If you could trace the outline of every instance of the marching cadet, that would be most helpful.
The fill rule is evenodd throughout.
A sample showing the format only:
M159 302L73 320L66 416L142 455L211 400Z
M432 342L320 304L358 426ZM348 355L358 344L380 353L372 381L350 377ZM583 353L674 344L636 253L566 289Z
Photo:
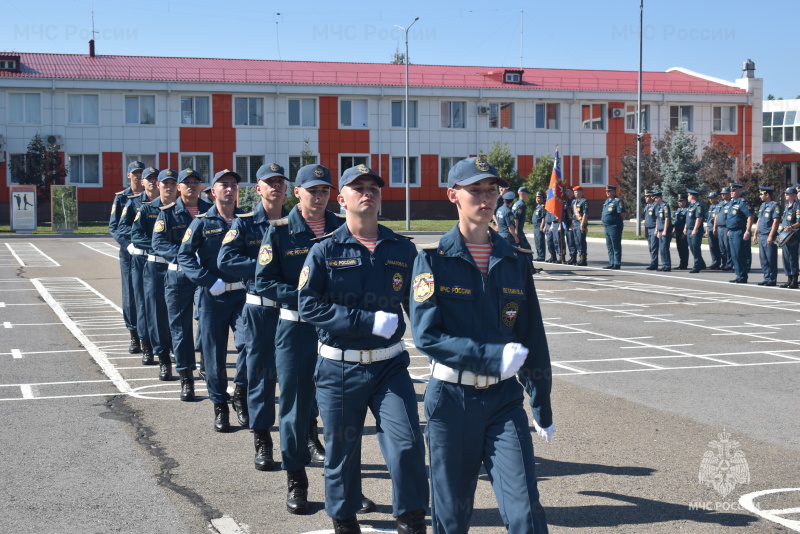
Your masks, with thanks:
M800 201L798 201L798 192L796 187L789 187L784 192L786 201L784 215L781 225L781 232L788 232L793 231L795 235L786 241L783 246L783 257L784 271L788 278L788 282L779 286L783 288L798 289L799 262L800 242L800 235L797 234L800 227Z
M130 354L137 354L141 352L141 343L137 330L135 297L133 293L131 270L131 254L126 250L131 241L126 237L118 234L118 227L120 216L129 198L133 197L142 193L144 189L140 178L145 167L143 162L137 160L130 163L127 169L127 177L130 181L130 186L122 191L116 193L112 205L109 223L109 232L120 246L119 253L122 295L122 309L124 322L130 333L130 344L128 350Z
M727 271L733 270L733 264L727 230L727 218L730 205L730 187L725 186L721 191L721 195L723 199L719 204L717 215L715 222L715 232L719 240L721 260L720 261L720 270Z
M519 246L520 242L517 231L515 219L511 207L515 197L514 192L508 191L502 195L503 204L495 211L495 218L497 225L497 231L499 235L508 241L511 246Z
M563 228L561 246L562 254L560 260L562 264L577 265L577 247L573 230L573 219L574 191L567 186L564 190L564 199L562 213L562 226ZM565 257L567 249L570 254L569 260Z
M377 421L377 436L393 485L393 511L399 532L414 534L424 533L429 490L425 465L423 436L420 430L415 392L408 370L410 359L402 341L405 329L401 304L407 305L411 283L409 278L417 249L407 239L378 224L383 179L370 168L360 165L346 170L340 179L339 205L346 209L346 223L312 248L300 273L298 284L299 317L316 327L319 341L315 382L327 449L325 463L326 512L332 518L336 534L348 534L361 532L355 514L362 505L360 470L361 460L361 440L367 408L371 410ZM495 209L488 205L486 225Z
M702 251L701 246L704 233L705 208L704 204L699 201L699 194L696 190L688 189L687 192L690 204L686 211L686 225L684 229L684 233L687 237L688 245L694 260L693 267L690 273L696 274L707 267L702 257Z
M604 202L601 219L604 226L609 263L604 269L620 269L622 252L621 245L624 221L627 217L627 212L623 200L616 195L616 186L610 184L605 187L606 195L606 201Z
M576 244L578 257L577 266L587 266L587 256L588 250L586 237L588 226L589 207L588 200L584 198L581 186L575 186L573 189L575 197L573 204L573 229L574 239Z
M133 222L141 206L159 197L157 177L160 171L154 167L149 167L142 172L142 183L145 190L140 194L129 198L121 213L117 229L118 234L128 240L127 250L131 256L131 275L137 318L137 330L142 345L142 365L154 365L154 355L150 338L146 303L147 297L144 287L144 272L147 261L147 251L139 248L130 242Z
M762 202L758 213L757 234L756 238L759 245L759 257L764 278L758 285L765 286L776 286L777 276L777 246L775 242L782 217L780 204L773 200L773 187L761 186L758 191Z
M194 379L193 373L197 363L195 357L193 329L193 305L198 287L181 268L177 261L178 252L184 236L193 219L199 215L206 213L212 204L200 199L200 173L188 167L178 173L178 188L179 196L174 203L162 206L154 227L152 244L154 252L168 262L165 278L165 300L167 308L176 370L181 379L180 401L190 402L195 400Z
M657 223L654 236L658 241L662 265L658 270L664 272L671 272L671 256L670 245L673 230L672 225L671 210L668 204L664 203L661 192L656 191L651 193L656 207Z
M535 428L549 443L554 431L550 398L552 376L548 348L541 312L528 260L487 227L491 211L485 208L494 205L497 183L503 183L495 168L479 157L457 162L448 175L447 199L458 207L458 223L437 243L423 247L414 264L410 318L416 347L431 358L431 376L424 397L432 498L431 515L434 534L467 533L472 515L475 489L482 464L487 469L507 531L515 533L546 533L546 515L539 501L532 439L523 405L523 386L530 396Z
M143 279L143 288L146 295L145 306L148 319L147 329L153 352L158 358L160 366L159 379L163 381L172 379L172 364L170 358L172 343L169 326L169 320L165 297L165 279L168 261L154 252L152 244L154 227L162 206L169 205L175 201L177 194L177 181L178 173L170 169L159 171L157 183L159 196L148 203L143 203L135 217L132 227L131 240L135 247L147 251L147 262L144 268Z
M657 207L650 191L645 191L644 197L645 201L644 214L643 221L644 219L645 236L648 243L650 255L650 263L646 270L657 270L658 266L659 246L659 241L655 236L655 231L657 223L657 214L656 216Z
M545 261L545 240L544 221L546 212L544 203L545 203L544 193L542 191L538 191L535 198L536 204L533 212L532 221L534 232L535 250L536 254L535 261Z
M707 229L708 240L712 263L709 268L712 269L720 269L722 264L719 238L715 230L716 219L720 208L717 192L713 191L708 196L710 203L708 210Z
M731 199L728 208L726 223L728 238L735 276L730 283L747 283L751 262L751 229L755 220L755 213L751 203L743 195L743 185L738 183L730 183Z
M675 270L684 270L688 268L688 263L689 251L688 242L686 234L686 220L687 204L688 196L684 193L678 194L678 207L675 211L673 223L674 234L676 242L676 246L679 257L679 265Z
M216 202L205 214L197 216L186 231L178 255L178 264L187 277L202 288L199 299L199 331L205 366L208 395L214 406L215 419L213 428L218 432L228 432L230 428L227 386L228 382L226 360L229 328L233 330L236 349L239 355L237 359L237 376L240 369L245 370L245 352L240 339L241 313L245 299L244 283L219 270L217 259L222 242L236 215L243 213L236 206L238 187L241 177L235 172L226 169L215 174L212 183Z
M246 389L237 384L233 393L233 404L240 424L253 430L255 450L254 466L258 471L270 471L274 469L273 444L269 430L275 422L275 398L276 382L275 337L278 320L278 309L275 301L256 294L255 280L257 260L263 237L272 220L280 219L285 213L283 206L288 179L280 165L273 163L258 168L256 188L261 200L250 213L242 214L236 217L221 246L218 258L219 269L227 275L241 279L247 287L242 316L243 327L239 333L246 353L247 384Z

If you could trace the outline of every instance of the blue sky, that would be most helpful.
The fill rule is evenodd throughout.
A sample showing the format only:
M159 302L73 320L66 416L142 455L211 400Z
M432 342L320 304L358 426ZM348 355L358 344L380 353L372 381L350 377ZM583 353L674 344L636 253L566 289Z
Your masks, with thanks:
M127 3L116 0L66 0L41 2L6 0L0 25L0 51L67 53L87 53L93 13L98 54L267 59L388 63L396 49L404 50L404 34L393 25L408 26L416 16L420 18L408 33L411 63L428 64L520 67L537 68L636 70L638 65L639 0L566 0L546 2L403 1L384 8L380 3L356 0L342 3L311 1L280 2L189 0L139 0ZM756 63L756 76L764 79L765 93L790 99L800 95L800 55L791 50L800 3L795 0L767 0L756 4L739 0L644 0L644 70L662 71L678 66L727 80L739 78L743 61L750 58Z

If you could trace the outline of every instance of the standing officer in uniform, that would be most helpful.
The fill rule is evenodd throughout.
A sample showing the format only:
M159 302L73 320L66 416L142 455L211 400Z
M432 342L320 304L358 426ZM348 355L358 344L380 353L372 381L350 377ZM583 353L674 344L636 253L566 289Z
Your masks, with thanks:
M128 165L127 176L130 181L130 186L122 191L116 193L112 205L109 223L109 232L120 246L119 253L122 295L122 302L123 320L130 333L130 344L128 350L130 354L137 354L141 352L141 345L136 322L136 306L132 283L131 268L131 255L126 248L130 243L129 239L117 233L120 216L129 198L141 194L144 189L140 178L145 167L142 161L133 161Z
M773 187L761 186L758 191L762 202L758 212L757 239L759 246L759 257L764 278L758 285L767 286L776 286L777 276L777 246L775 242L779 229L782 216L780 204L773 200Z
M704 232L705 208L704 204L699 201L699 192L688 188L687 193L689 198L690 204L686 211L686 225L684 231L687 237L688 246L694 259L693 267L690 273L696 274L707 267L702 257L702 252L701 248Z
M420 429L415 391L407 369L410 359L402 341L405 328L401 304L407 304L411 285L410 274L417 249L407 239L378 224L383 179L363 164L346 170L342 176L338 201L346 210L346 223L312 248L301 271L298 283L299 316L316 327L319 341L315 381L327 448L325 462L326 511L333 521L336 534L360 533L355 514L361 506L361 439L367 408L375 415L378 441L392 481L393 511L400 532L417 534L426 532L424 517L429 495L422 433Z
M604 224L609 263L604 269L621 269L621 254L622 256L621 244L624 221L627 217L627 212L623 201L620 197L616 196L616 186L612 185L607 185L605 189L607 198L603 206L601 221Z
M214 406L215 419L214 428L216 432L228 432L230 428L227 386L228 380L226 367L228 336L228 329L232 328L239 361L244 358L245 352L240 339L241 313L245 299L244 283L219 270L218 263L219 250L235 216L242 213L236 206L240 176L234 172L226 169L215 174L212 183L216 202L206 213L194 219L185 233L178 255L178 265L193 282L202 288L199 300L199 327L205 365L208 394ZM237 361L237 371L246 366Z
M545 235L545 238L550 257L545 261L549 263L558 263L558 259L561 255L561 247L560 240L561 226L560 221L552 212L545 210L545 215L543 223L542 230Z
M527 211L526 202L529 196L529 191L527 187L523 186L518 189L519 200L512 205L512 211L515 221L515 226L517 235L519 242L519 246L526 249L531 250L530 245L524 232L524 225L526 221Z
M573 203L573 229L574 239L576 244L578 257L577 266L587 266L587 256L588 250L586 237L588 226L588 215L589 209L588 200L584 198L581 186L575 186L573 189L575 195L575 199Z
M645 191L644 197L645 201L644 214L644 218L645 236L648 243L650 255L650 263L646 270L656 270L658 267L659 240L655 237L655 232L657 220L657 214L656 216L657 207L650 191Z
M675 211L673 225L679 259L679 265L675 270L684 270L688 268L688 263L689 251L688 242L686 234L686 222L687 204L688 196L682 193L678 195L678 207Z
M533 212L532 221L534 232L535 250L536 254L535 261L544 261L545 259L546 239L544 227L544 221L546 213L544 202L544 192L538 191L535 198L536 204Z
M573 231L573 219L574 191L568 187L564 187L564 200L562 214L563 239L561 243L562 254L560 260L562 264L577 265L577 245ZM569 259L566 259L566 250L568 250L570 255Z
M656 207L657 225L654 233L654 237L658 242L662 265L658 270L664 272L671 272L671 257L670 244L672 237L672 225L671 210L668 204L664 203L661 192L656 191L651 193Z
M173 352L175 357L176 371L181 379L180 401L190 402L195 400L194 381L194 371L196 367L193 328L193 303L198 287L182 270L177 261L178 252L186 231L195 217L206 212L212 205L199 197L200 193L200 173L188 167L178 173L178 190L179 196L174 203L162 206L153 231L152 245L154 253L168 261L165 279L165 300L167 308Z
M751 229L755 219L755 213L751 203L743 195L743 185L738 183L731 183L731 199L727 215L726 224L728 237L735 276L730 283L747 283L747 280L751 262Z
M795 234L790 240L783 245L783 259L784 271L788 278L788 282L779 286L783 288L798 289L798 276L800 273L799 267L800 237L798 234L800 227L800 203L798 200L798 192L796 187L789 187L784 191L786 200L784 216L781 225L781 231L786 232L794 229Z
M730 187L725 187L720 191L723 199L719 204L714 230L719 241L721 258L720 261L720 268L724 271L729 271L733 269L733 266L727 230L727 218L730 205Z
M495 211L495 218L497 225L497 231L499 235L508 241L511 246L519 246L520 242L516 226L515 218L511 208L515 197L514 192L508 191L502 195L503 204Z
M458 207L459 223L437 243L424 247L414 263L412 304L410 318L416 347L431 358L431 377L423 399L430 461L432 502L431 514L434 533L466 533L469 527L480 468L484 465L497 497L499 511L508 531L516 533L547 533L545 513L539 501L532 441L523 402L523 386L530 396L536 429L549 442L554 431L550 401L551 371L548 347L540 309L528 260L487 228L489 213L484 207L493 205L497 182L503 183L495 168L479 158L469 158L452 167L448 177L447 199Z
M712 263L709 268L712 269L720 269L721 265L721 255L718 235L715 231L716 218L720 209L717 192L713 191L708 195L710 203L708 210L707 229L708 240Z

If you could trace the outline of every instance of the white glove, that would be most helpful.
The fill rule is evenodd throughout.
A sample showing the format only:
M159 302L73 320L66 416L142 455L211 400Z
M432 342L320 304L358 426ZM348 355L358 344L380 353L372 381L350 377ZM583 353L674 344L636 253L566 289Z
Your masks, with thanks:
M544 439L547 443L551 442L554 431L554 424L551 424L548 428L543 428L538 425L534 418L533 423L534 427L538 435Z
M130 242L126 248L126 249L129 254L133 255L135 248L133 244L131 243Z
M219 279L210 287L209 291L212 296L219 296L225 292L225 286L226 286L225 282Z
M388 339L394 334L398 326L399 316L393 313L388 313L381 311L377 311L375 314L375 319L372 330L373 335L376 335Z
M501 368L500 370L502 375L515 374L520 368L524 362L528 354L528 349L518 343L509 343L504 346L502 357Z

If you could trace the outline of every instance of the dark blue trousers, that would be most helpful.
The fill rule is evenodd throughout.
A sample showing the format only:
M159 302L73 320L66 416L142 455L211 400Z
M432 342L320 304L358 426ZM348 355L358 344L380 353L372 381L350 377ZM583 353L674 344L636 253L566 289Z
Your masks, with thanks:
M228 380L226 364L229 329L234 332L234 343L239 356L237 360L237 370L239 366L239 360L244 360L245 352L240 340L241 320L241 314L245 298L245 290L239 290L227 292L215 297L210 294L207 287L203 287L199 299L199 321L203 358L207 379L207 387L210 400L215 404L224 403L230 400L230 396L227 391Z
M648 243L650 255L650 266L654 267L658 267L659 247L659 239L656 239L654 235L655 231L655 227L645 227L645 236Z
M550 223L546 225L546 232L545 230L547 248L551 256L556 258L557 261L561 253L560 239L557 231L558 229L557 223Z
M744 230L740 230L728 229L727 236L728 234L729 248L732 259L734 271L737 279L747 280L751 261L751 239L743 240Z
M720 268L732 268L733 266L732 258L728 236L728 231L726 227L718 227L718 236L721 260Z
M124 247L119 248L119 255L121 279L123 320L127 329L133 331L137 331L136 312L136 303L133 288L131 272L131 256Z
M536 261L544 261L546 254L546 242L545 234L538 228L540 227L535 227L534 230L535 252L536 252L535 257Z
M708 230L707 234L711 258L711 264L712 268L721 268L724 264L722 263L721 248L720 241L719 237L714 235L713 230L713 225Z
M572 229L573 238L576 244L578 257L579 256L586 258L587 254L587 247L586 234L580 230L580 223L573 223L573 231Z
M672 228L670 227L665 236L663 231L660 233L660 237L658 238L660 255L663 268L671 268L671 254L670 245L672 238Z
M577 257L578 252L578 243L576 239L576 235L573 229L565 229L565 233L567 248L570 254L570 257Z
M706 269L706 265L702 257L702 250L701 246L703 237L702 232L695 236L691 236L691 231L690 229L687 236L688 246L694 260L693 269L701 270Z
M784 273L788 276L798 276L799 267L798 262L800 250L800 235L795 235L787 244L783 246L783 259Z
M242 329L239 333L246 355L246 372L249 418L250 428L256 430L268 430L275 424L276 365L275 358L275 337L278 320L278 312L277 308L245 303L242 312Z
M169 324L176 364L176 371L180 372L188 369L194 372L196 365L193 330L193 307L194 297L197 287L183 272L167 270L165 277L165 298L169 319Z
M165 278L167 270L167 264L147 261L144 270L143 288L147 297L145 301L146 313L149 319L147 326L148 334L155 356L165 356L169 354L172 344L169 323L168 311L165 298Z
M136 319L137 329L140 339L150 341L149 333L147 312L145 304L147 295L144 289L144 270L147 262L146 255L140 255L131 255L131 280L136 310Z
M623 225L607 225L604 227L609 261L609 265L616 266L620 266L622 253L621 244L623 228Z
M758 236L759 252L759 257L765 282L776 282L778 266L777 264L778 248L776 244L768 244L767 241L768 235L764 234Z

